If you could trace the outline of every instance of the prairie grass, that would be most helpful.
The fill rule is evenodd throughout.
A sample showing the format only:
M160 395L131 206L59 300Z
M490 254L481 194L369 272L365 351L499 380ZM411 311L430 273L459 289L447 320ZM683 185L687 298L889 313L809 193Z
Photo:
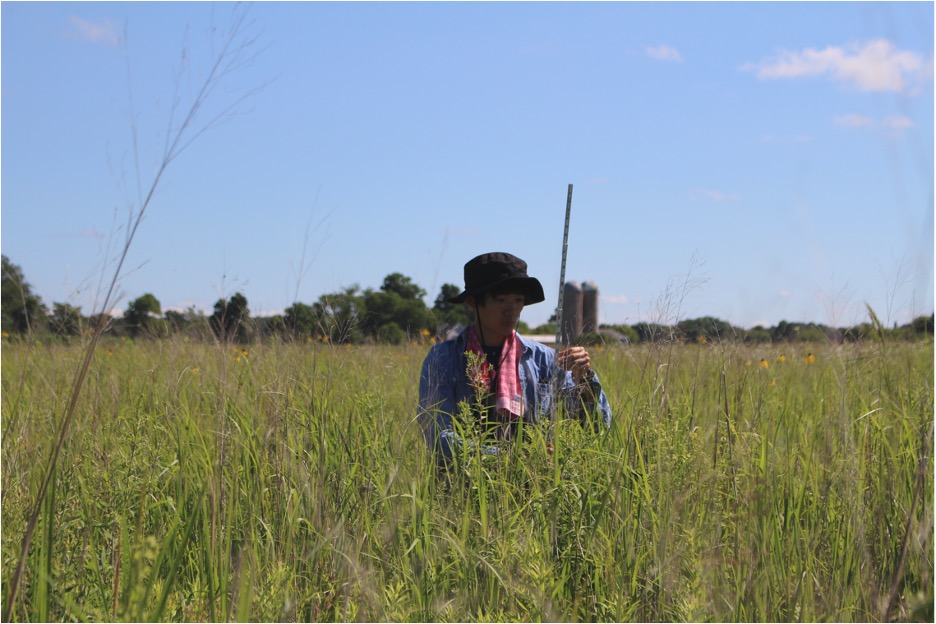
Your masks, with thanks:
M933 344L875 342L853 345L654 345L595 349L592 356L614 410L613 429L595 433L566 420L551 434L556 453L547 453L545 432L534 427L523 446L502 457L465 456L449 475L438 475L415 421L416 389L425 345L359 347L271 342L237 347L173 340L100 342L39 520L13 621L227 621L346 621L605 620L828 621L933 620ZM3 598L7 601L11 570L19 560L23 532L66 406L73 373L81 358L81 346L6 342L2 351L2 524Z

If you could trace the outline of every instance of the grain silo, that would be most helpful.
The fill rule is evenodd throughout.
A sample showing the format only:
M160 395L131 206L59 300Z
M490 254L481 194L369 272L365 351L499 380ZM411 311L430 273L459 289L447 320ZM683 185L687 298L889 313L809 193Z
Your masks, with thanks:
M569 344L578 338L582 332L583 295L581 287L577 282L572 281L564 283L563 292L562 318L561 339L564 344Z
M599 328L598 315L598 288L594 281L587 281L582 284L582 333L586 334L590 334L598 333Z

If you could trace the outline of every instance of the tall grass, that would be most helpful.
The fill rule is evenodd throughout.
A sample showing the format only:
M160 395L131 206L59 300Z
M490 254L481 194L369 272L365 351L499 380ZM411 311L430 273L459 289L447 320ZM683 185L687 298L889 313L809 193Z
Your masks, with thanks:
M596 434L568 420L553 433L554 454L547 453L545 433L534 426L525 445L500 458L465 455L450 474L438 475L415 422L416 385L425 345L352 347L269 343L233 348L176 340L143 342L116 341L99 345L42 513L12 620L270 620L575 620L933 621L933 344L811 345L816 362L806 363L807 347L647 346L601 349L592 354L614 409L614 427ZM68 345L7 344L2 351L2 541L4 601L30 506L43 477L41 456L54 436L80 349Z

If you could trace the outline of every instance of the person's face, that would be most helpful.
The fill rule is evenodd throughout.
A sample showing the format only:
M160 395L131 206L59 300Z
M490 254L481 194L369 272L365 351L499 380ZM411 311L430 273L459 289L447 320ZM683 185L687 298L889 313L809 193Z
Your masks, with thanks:
M485 341L491 344L499 344L515 329L526 300L522 294L514 293L503 293L501 294L491 294L486 297L483 303L477 306L478 321L484 334Z

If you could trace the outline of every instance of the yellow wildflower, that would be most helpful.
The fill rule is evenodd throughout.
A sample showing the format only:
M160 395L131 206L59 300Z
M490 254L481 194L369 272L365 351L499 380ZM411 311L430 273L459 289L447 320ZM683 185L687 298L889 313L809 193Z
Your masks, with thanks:
M8 332L4 331L2 333L2 337L5 338L9 338L10 336L10 334Z
M776 387L777 385L777 378L773 378L770 383L769 386L772 387Z
M805 358L805 360L806 364L810 365L814 364L816 359L814 355L810 351Z
M764 369L768 369L769 368L769 364L766 359L762 358L759 363L759 366Z
M786 361L786 358L784 354L781 354L778 358L778 362L782 363Z
M200 373L199 368L197 367L191 367L190 370L193 375L198 376Z

